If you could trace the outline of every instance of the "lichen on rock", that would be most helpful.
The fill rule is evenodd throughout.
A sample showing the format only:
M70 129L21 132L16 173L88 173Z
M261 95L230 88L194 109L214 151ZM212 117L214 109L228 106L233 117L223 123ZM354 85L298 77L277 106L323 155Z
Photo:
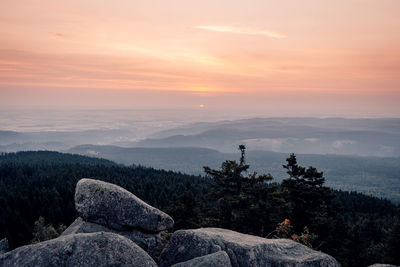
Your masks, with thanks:
M173 219L165 213L149 205L128 191L116 185L97 180L89 179L81 179L77 184L75 194L75 206L78 213L85 221L91 222L103 225L109 228L120 230L127 230L133 228L139 228L144 230L157 232L172 228L174 223Z
M214 253L199 257L194 258L190 260L172 265L171 267L207 267L211 266L216 267L230 267L232 266L228 254L224 251L220 251Z
M326 254L311 249L296 242L286 239L269 239L243 234L226 229L216 228L202 228L193 230L180 230L175 232L161 255L160 264L161 267L167 267L180 262L184 262L192 259L220 251L225 251L229 256L232 266L292 266L339 267L340 265L334 258Z
M157 266L153 259L142 249L132 241L120 235L112 233L96 232L98 233L65 235L51 240L31 245L23 246L4 254L0 254L0 266L40 266L44 267L49 266L144 266Z
M163 241L161 236L161 232L145 232L135 229L123 231L114 230L98 224L84 221L82 218L78 217L62 234L62 236L80 233L108 232L110 232L121 235L129 239L138 245L150 255L154 259L159 257L164 246Z

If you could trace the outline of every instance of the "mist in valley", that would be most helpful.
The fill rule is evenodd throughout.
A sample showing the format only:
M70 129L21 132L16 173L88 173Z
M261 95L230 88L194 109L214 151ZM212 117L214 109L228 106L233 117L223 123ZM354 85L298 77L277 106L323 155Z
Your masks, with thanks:
M251 117L233 112L226 113L198 108L200 109L161 110L22 110L2 111L0 118L0 150L8 152L31 149L49 149L62 150L85 144L98 145L112 145L126 147L164 147L196 147L213 149L221 152L230 153L234 152L239 144L244 144L250 150L257 150L289 153L351 155L357 156L400 157L400 119L382 118L347 118L277 117Z
M287 176L282 166L291 153L298 154L299 162L306 166L314 166L323 171L328 185L334 188L352 191L357 191L381 197L387 197L395 201L400 201L400 160L400 119L390 118L363 118L261 117L251 117L235 112L224 113L200 108L184 110L23 110L2 111L0 118L0 152L12 152L32 150L49 150L90 156L108 159L124 165L139 165L197 175L204 175L203 166L218 168L225 159L238 160L237 146L244 144L247 148L247 160L251 167L250 171L261 173L271 173L277 183Z

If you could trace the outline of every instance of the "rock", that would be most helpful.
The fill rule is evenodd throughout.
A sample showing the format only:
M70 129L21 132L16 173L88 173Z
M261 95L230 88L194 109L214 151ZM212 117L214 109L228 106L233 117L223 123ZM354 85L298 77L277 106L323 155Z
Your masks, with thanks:
M126 190L116 185L96 180L88 179L82 179L77 183L75 195L75 206L78 213L85 221L96 223L118 230L127 230L131 228L140 228L149 231L162 231L173 227L174 221L170 216L159 210L149 205Z
M211 266L216 267L230 267L232 266L228 254L224 251L221 251L199 257L197 257L191 260L175 264L170 267L207 267Z
M367 267L399 267L394 265L388 264L383 264L378 263L374 264Z
M23 246L4 254L0 254L0 266L97 266L157 266L153 259L137 245L128 239L116 234L99 232L88 234L77 234L62 236L58 238L32 245Z
M7 238L4 238L0 240L0 254L5 253L8 251L8 242Z
M118 234L123 236L129 239L138 245L150 255L154 259L159 257L164 246L161 236L161 232L155 233L150 233L142 232L138 230L134 229L127 231L117 231L95 223L85 222L82 218L78 217L62 234L62 236L73 234L82 233L106 232L110 232Z
M300 266L339 267L340 265L334 258L324 253L318 252L296 242L286 239L269 239L243 234L229 230L217 228L201 228L194 230L180 230L174 233L171 239L161 254L160 265L162 267L170 266L174 264L187 261L194 258L220 251L225 251L229 256L232 266Z

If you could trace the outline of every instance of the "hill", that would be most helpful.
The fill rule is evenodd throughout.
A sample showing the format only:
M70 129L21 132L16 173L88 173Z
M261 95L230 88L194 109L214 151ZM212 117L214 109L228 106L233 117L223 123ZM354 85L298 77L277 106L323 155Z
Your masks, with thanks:
M257 118L225 121L191 123L189 121L177 123L177 117L160 121L150 116L143 121L120 121L114 117L106 126L98 123L90 124L90 120L86 121L88 125L82 125L69 118L67 122L68 127L57 126L31 129L23 132L24 128L17 128L20 132L4 131L0 130L0 151L13 152L24 150L55 150L59 151L83 144L104 145L113 145L125 147L146 147L151 148L170 147L197 147L213 149L228 153L233 153L239 144L245 144L249 150L258 150L302 154L328 154L391 157L400 157L400 119L391 118L371 119L317 118ZM102 118L108 114L101 114Z
M251 119L192 124L163 131L152 135L147 139L130 145L140 147L198 147L215 149L224 152L232 152L240 144L245 144L249 150L264 150L289 153L294 152L298 154L333 154L350 155L396 157L400 156L400 119L375 119L313 118L255 118Z
M298 154L298 159L301 164L307 166L313 166L324 172L328 185L334 188L349 191L356 191L379 197L388 198L398 203L400 202L400 158L367 157L339 155ZM126 148L115 146L105 146L83 145L72 148L67 152L104 158L126 165L139 165L197 175L204 175L203 166L209 166L216 169L225 159L237 159L238 153L223 153L210 149L189 147L175 148ZM253 151L249 150L247 154L247 161L251 166L251 170L260 173L271 173L278 182L285 178L286 174L282 166L289 154L269 151Z
M199 191L205 187L204 178L148 168L138 167L134 168L121 166L107 160L54 152L20 152L0 155L0 236L7 236L11 247L19 246L29 241L32 237L34 222L41 216L45 217L48 222L54 225L69 225L76 217L73 204L75 185L78 180L84 177L89 177L117 184L124 187L150 204L163 209L183 190L187 182L195 184Z
M18 163L35 165L38 164L72 164L95 165L102 165L109 166L118 165L114 162L106 159L90 157L86 156L69 154L51 151L23 151L25 152L7 153L1 153L0 160L0 164Z

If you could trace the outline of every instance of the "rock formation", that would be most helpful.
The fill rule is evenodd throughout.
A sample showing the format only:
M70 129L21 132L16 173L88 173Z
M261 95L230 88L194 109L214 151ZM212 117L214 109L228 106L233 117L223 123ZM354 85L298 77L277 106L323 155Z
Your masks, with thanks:
M135 242L155 259L159 257L164 246L160 232L173 227L174 221L170 216L144 202L128 191L116 185L92 179L82 179L77 183L75 195L75 203L76 209L80 217L64 231L63 235L81 233L91 233L100 231L117 233Z
M399 267L394 265L388 264L383 264L378 263L374 264L367 267Z
M172 265L171 267L206 267L210 266L217 267L230 267L232 266L228 254L224 251L220 251L214 253L199 257L194 258L190 260Z
M116 233L125 237L129 239L138 245L148 253L153 259L160 257L161 251L165 245L163 242L161 235L161 232L152 233L150 232L145 232L135 229L124 231L117 231L95 223L85 222L82 218L78 217L62 234L62 236L67 235L81 233L108 232Z
M161 211L149 205L128 191L116 185L92 179L82 179L77 183L75 195L75 206L79 216L86 221L100 224L112 229L121 230L127 230L133 228L137 228L149 231L160 231L172 228L174 223L173 219L168 215Z
M178 267L192 266L197 267L213 266L217 267L228 266L310 266L333 267L341 266L336 260L328 255L311 249L288 239L267 239L218 228L203 228L192 230L180 230L175 232L165 247L163 235L166 229L172 228L174 222L170 216L159 210L147 204L128 191L118 186L97 180L83 179L77 183L75 195L75 205L79 216L58 238L40 243L21 247L7 253L2 254L0 249L0 266L157 266L154 260L160 258L160 266L165 267L173 266Z
M123 236L111 233L98 232L89 234L78 234L62 236L51 240L32 245L23 246L4 254L0 254L0 266L43 266L119 266L157 266L153 259L137 245Z
M324 253L318 252L296 242L286 239L269 239L243 234L229 230L217 228L201 228L194 230L182 230L175 232L161 255L160 266L165 267L219 251L224 251L228 254L232 266L299 266L313 266L336 267L341 266L334 258Z

